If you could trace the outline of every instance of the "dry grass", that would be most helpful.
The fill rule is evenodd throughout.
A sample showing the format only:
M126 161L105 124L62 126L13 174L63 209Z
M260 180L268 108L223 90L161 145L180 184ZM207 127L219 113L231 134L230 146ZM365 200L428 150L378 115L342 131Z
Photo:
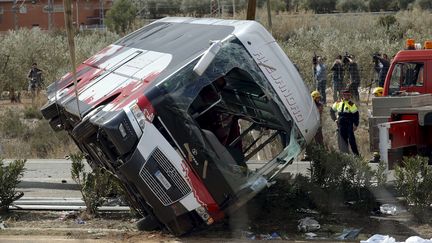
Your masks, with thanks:
M0 120L7 123L7 126L2 125L2 127L17 127L16 124L22 124L22 127L15 132L13 137L9 135L11 134L4 130L0 131L0 140L1 142L0 157L7 158L25 159L32 158L64 158L64 156L77 151L76 145L70 140L68 135L64 132L55 133L50 127L47 121L33 117L28 119L25 118L25 112L31 111L32 113L37 112L47 99L41 95L32 105L31 99L23 99L21 104L12 104L8 101L1 101L0 104L1 109L0 116ZM13 119L7 119L12 116L8 112L13 112Z

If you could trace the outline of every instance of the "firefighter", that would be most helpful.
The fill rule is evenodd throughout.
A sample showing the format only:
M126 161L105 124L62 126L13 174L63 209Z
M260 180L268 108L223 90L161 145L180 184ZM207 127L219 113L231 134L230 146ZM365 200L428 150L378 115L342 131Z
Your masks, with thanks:
M338 132L338 140L339 150L345 153L349 153L348 143L350 145L352 153L356 155L359 155L354 133L357 128L359 124L359 113L357 107L355 103L351 101L351 94L349 90L343 90L342 93L342 100L335 102L330 110L330 114L333 121L337 122Z
M383 91L385 90L381 87L376 87L373 91L373 95L376 97L382 97L383 95Z
M324 144L323 140L322 127L322 119L321 119L324 106L322 102L321 101L321 96L319 91L316 90L311 93L312 100L313 99L318 110L320 115L320 125L314 138L316 143L322 145Z

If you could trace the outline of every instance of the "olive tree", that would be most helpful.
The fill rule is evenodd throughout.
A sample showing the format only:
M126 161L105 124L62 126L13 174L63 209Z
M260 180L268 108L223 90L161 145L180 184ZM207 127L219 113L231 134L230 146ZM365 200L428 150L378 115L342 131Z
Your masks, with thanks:
M119 0L115 1L111 9L107 13L106 17L105 22L109 29L117 33L121 34L125 34L131 26L135 19L137 14L137 10L130 0Z

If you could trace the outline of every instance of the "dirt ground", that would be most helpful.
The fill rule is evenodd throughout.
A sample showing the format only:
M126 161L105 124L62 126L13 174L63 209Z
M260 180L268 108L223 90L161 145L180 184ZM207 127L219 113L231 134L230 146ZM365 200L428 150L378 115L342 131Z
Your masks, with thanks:
M415 223L407 211L394 216L386 215L360 214L353 211L348 207L342 207L339 212L326 215L317 214L313 211L309 212L289 212L283 213L281 209L268 213L255 208L253 201L248 207L241 210L229 219L206 228L198 229L182 237L176 237L165 231L143 232L137 231L135 227L136 218L131 213L105 213L96 218L88 219L81 218L77 213L73 214L67 212L53 211L16 211L0 214L1 221L6 228L0 230L0 242L9 242L10 237L19 237L26 236L23 238L40 237L56 239L60 237L79 240L96 239L105 242L198 242L206 241L211 242L233 242L270 239L273 233L273 239L288 241L305 241L309 239L304 232L299 232L297 227L299 218L312 217L320 223L322 229L312 232L317 235L313 240L332 242L341 234L344 229L360 229L360 234L352 242L366 239L375 234L389 235L401 241L411 236L419 236L428 239L432 237L432 227L428 225Z

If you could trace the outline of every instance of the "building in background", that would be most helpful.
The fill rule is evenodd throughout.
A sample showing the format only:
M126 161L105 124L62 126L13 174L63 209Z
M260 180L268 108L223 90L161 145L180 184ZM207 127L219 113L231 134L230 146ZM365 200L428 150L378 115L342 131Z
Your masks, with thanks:
M0 31L4 31L22 28L31 28L38 27L44 30L49 30L63 28L64 26L64 13L63 0L0 0ZM113 0L72 0L73 5L72 9L73 13L73 22L77 27L82 29L91 28L104 28L104 24L103 20L107 11L111 8Z

